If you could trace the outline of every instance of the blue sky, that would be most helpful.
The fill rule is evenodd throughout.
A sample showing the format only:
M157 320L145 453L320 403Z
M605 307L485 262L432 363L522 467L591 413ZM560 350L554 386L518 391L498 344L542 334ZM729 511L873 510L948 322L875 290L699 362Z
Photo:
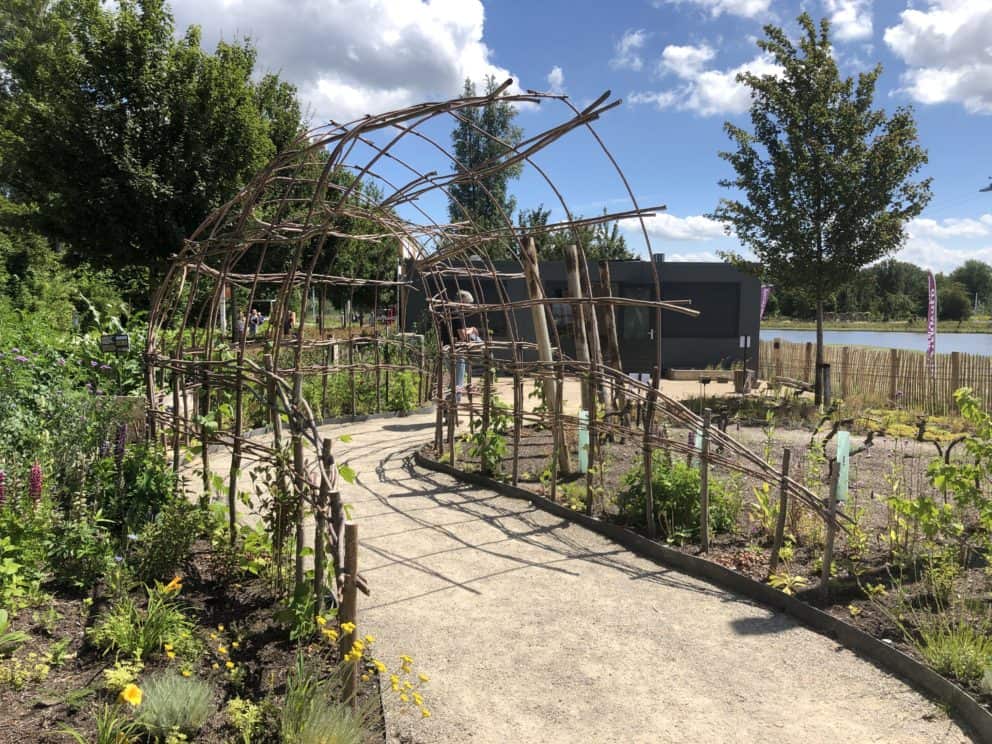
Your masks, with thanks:
M668 205L667 213L650 221L652 247L672 260L711 260L719 250L738 250L737 242L705 217L723 194L716 181L730 173L716 153L728 145L723 122L746 123L747 93L733 79L739 69L772 70L754 43L769 21L795 33L795 18L802 10L834 20L835 53L845 74L855 74L880 62L884 68L875 102L884 109L912 105L930 161L923 174L933 178L934 199L922 216L909 225L910 238L898 258L945 272L972 256L992 263L992 193L978 193L992 175L992 0L624 0L612 3L572 1L384 0L173 0L177 25L200 24L208 47L219 38L249 35L258 47L261 69L277 71L297 85L316 123L456 95L465 76L513 77L522 89L564 91L579 106L608 90L625 102L595 125L623 168L642 205ZM554 145L539 158L574 210L586 214L629 208L623 188L587 135L579 132ZM552 205L553 196L527 173L513 188L520 206ZM531 133L563 118L562 107L544 105L538 110L520 110L517 123ZM638 249L644 241L631 231L631 245ZM443 203L424 205L443 212Z

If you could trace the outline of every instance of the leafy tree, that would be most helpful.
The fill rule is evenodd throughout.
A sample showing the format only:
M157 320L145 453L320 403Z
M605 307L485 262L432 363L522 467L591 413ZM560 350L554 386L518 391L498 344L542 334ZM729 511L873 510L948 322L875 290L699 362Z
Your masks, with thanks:
M497 162L521 140L522 130L513 123L517 111L508 102L496 100L483 106L461 109L456 113L460 118L452 133L453 153L456 160L455 173L463 174L484 164ZM452 222L471 220L477 230L485 232L506 227L516 207L515 199L508 193L509 180L519 177L522 167L518 164L489 175L455 182L450 188L449 201L449 216ZM489 247L489 254L495 260L509 257L511 253L510 245L492 243ZM476 97L476 86L470 79L465 79L463 98ZM494 77L488 75L485 82L486 95L492 94L498 86Z
M141 264L157 272L210 211L228 199L302 129L294 88L269 74L254 82L255 50L249 43L219 43L213 55L201 50L199 28L191 27L182 39L174 39L172 18L163 0L121 0L113 6L94 0L10 0L0 8L0 54L5 72L0 81L0 186L14 201L35 206L34 224L41 233L64 244L69 259L121 266Z
M550 212L541 205L534 209L524 210L518 215L518 224L521 228L535 230L533 234L539 258L543 260L564 260L565 246L572 244L581 245L589 261L607 260L628 260L636 257L628 248L625 238L620 232L617 222L608 222L581 226L568 230L561 230L549 233L539 230L547 225Z
M972 315L972 301L961 284L951 281L943 281L938 288L938 316L940 320L961 321L966 320Z
M967 261L950 274L950 278L961 285L969 297L973 300L977 297L979 302L985 304L992 303L992 266L981 261L972 259Z
M817 26L805 12L798 20L802 33L797 46L778 27L767 25L758 46L772 56L781 70L776 74L741 73L737 78L752 91L751 132L728 122L724 128L738 149L719 154L733 166L736 176L720 184L741 191L743 199L722 199L713 216L727 225L758 257L763 274L775 284L806 295L817 310L817 365L823 362L822 320L825 300L854 277L859 268L895 251L905 239L905 223L920 212L930 199L930 180L910 180L926 161L926 152L918 145L916 127L910 110L900 108L890 117L872 106L880 66L853 79L840 77L829 39L829 24L825 19ZM820 400L819 378L815 396Z

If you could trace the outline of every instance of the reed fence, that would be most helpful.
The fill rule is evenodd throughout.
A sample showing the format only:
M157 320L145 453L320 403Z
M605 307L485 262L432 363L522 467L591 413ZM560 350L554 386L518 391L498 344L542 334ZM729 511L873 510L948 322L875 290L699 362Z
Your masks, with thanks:
M961 387L970 387L988 406L992 405L992 357L956 352L935 354L932 366L924 352L870 347L826 345L824 349L824 362L829 365L830 386L833 397L858 400L867 405L891 406L918 410L927 414L942 415L955 412L954 392ZM815 346L812 342L794 343L775 339L760 342L759 377L772 383L778 378L788 378L812 384L815 376Z

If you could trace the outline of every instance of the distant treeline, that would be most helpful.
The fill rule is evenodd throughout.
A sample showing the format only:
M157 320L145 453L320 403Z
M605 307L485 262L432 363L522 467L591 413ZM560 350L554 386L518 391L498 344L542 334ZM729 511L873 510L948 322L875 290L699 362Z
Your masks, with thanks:
M863 268L849 284L827 300L824 311L841 315L856 314L871 320L905 320L926 316L928 290L927 271L914 264L891 259ZM988 313L992 307L992 266L979 260L970 260L948 274L937 274L938 302L938 315L941 320L966 320L975 312L976 306L979 313ZM815 319L815 306L802 292L790 287L775 286L765 315L777 315L799 319Z

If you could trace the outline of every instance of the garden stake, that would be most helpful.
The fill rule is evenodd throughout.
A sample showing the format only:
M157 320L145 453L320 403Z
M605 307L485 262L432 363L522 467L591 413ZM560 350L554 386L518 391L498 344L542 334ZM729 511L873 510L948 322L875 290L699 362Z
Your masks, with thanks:
M644 419L644 434L642 447L644 478L646 518L648 538L653 539L657 538L657 527L654 514L653 489L653 463L651 441L654 414L658 393L658 380L659 370L656 365L652 371L652 384L647 394Z
M702 552L708 552L709 548L709 461L710 431L712 411L708 407L703 414L703 423L700 454L700 539Z
M826 524L826 536L821 573L821 584L820 591L821 595L825 600L829 593L829 585L830 571L833 558L834 544L836 532L837 498L837 494L839 475L839 468L832 466L831 472L827 519Z
M325 552L327 509L330 491L329 477L321 476L319 495L315 508L314 559L314 581L313 585L315 617L322 614L324 602ZM333 464L330 438L324 438L322 442L321 459L325 470L329 474Z
M345 559L341 606L340 622L356 625L357 603L357 594L356 590L358 553L358 524L350 521L344 525L344 538ZM358 663L346 663L344 673L342 698L343 702L357 709ZM341 632L340 651L342 658L350 651L358 636L357 627L352 633Z
M779 559L779 553L784 543L784 533L788 507L788 481L791 459L791 449L785 447L782 458L779 505L769 567L769 576L773 575L777 570Z

